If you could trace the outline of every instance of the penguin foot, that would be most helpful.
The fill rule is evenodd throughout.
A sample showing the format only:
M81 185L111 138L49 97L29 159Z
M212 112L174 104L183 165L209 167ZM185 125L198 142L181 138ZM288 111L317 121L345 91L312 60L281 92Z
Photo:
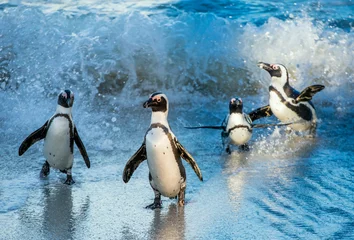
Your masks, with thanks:
M180 193L178 197L178 206L182 206L181 207L185 205L185 193L183 189L183 193Z
M229 154L233 153L232 152L230 147L229 144L226 148L226 152Z
M43 164L40 174L40 178L44 178L48 176L50 173L50 166L48 162L47 161Z
M161 195L161 193L155 188L154 188L151 174L149 171L149 176L150 184L154 192L155 198L154 197L154 202L151 204L145 207L147 209L153 209L151 210L158 208L162 208Z
M181 189L178 195L178 205L182 207L183 206L185 205L185 193L186 185L185 180L184 180L181 186Z
M69 185L76 183L75 182L72 177L72 175L67 175L67 178L65 182L63 183Z
M151 209L153 210L157 208L160 209L162 208L162 204L161 200L156 200L155 198L154 203L151 204L145 207L147 209Z
M315 138L316 137L316 133L317 125L316 123L313 123L309 131L309 135L306 136L309 138Z
M250 149L248 145L249 144L244 144L240 146L239 145L239 149L242 151L249 151Z

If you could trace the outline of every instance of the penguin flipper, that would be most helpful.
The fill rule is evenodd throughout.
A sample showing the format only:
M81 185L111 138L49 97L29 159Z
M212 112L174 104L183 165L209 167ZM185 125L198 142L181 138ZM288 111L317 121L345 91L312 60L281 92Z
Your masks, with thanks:
M260 124L253 124L251 125L253 129L254 128L264 128L276 126L286 126L292 124L294 124L294 122L290 122L288 123L276 123Z
M178 141L175 137L174 139L174 142L180 154L180 157L184 159L187 163L189 163L200 180L203 181L202 173L201 172L195 160L194 159L188 152Z
M326 87L322 85L313 85L304 89L300 94L295 100L297 102L299 102L310 101L315 94L320 91L324 89Z
M124 169L123 174L123 180L126 184L129 181L132 175L137 168L143 161L147 159L147 157L145 141L144 142L141 146L136 152L128 161Z
M228 116L225 116L224 120L222 121L221 126L222 126L224 131L226 131L226 129L228 121L230 114L226 115Z
M26 152L28 148L38 141L45 138L47 131L48 120L44 125L29 135L22 143L19 148L19 156L20 156L25 152Z
M191 129L199 129L203 128L208 129L221 129L225 130L225 127L223 126L194 126L192 127L186 127L184 128Z
M229 135L229 132L227 131L226 130L227 125L230 115L229 113L224 119L221 125L223 127L223 131L221 132L221 136L223 148L225 145L226 139Z
M90 168L90 161L84 145L78 133L76 126L74 128L74 139L75 143L77 146L84 160L87 167L88 168Z
M254 121L260 118L264 117L268 117L273 115L273 114L269 105L265 106L264 106L254 110L248 114L251 120Z

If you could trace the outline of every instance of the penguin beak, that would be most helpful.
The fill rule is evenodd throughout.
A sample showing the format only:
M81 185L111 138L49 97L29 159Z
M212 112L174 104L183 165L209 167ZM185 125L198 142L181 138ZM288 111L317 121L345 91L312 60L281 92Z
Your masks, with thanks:
M154 103L152 99L153 98L149 98L145 103L144 101L143 107L146 108L151 107Z
M233 98L232 100L231 98L230 104L233 105L241 105L242 103L242 99L238 98Z
M242 112L243 105L242 104L242 100L238 98L234 99L236 98L232 99L231 100L229 104L229 107L230 113L233 112Z
M74 102L74 97L68 97L66 100L67 105L68 107L72 107Z
M70 107L72 106L72 100L69 96L66 100L67 105Z
M270 64L262 62L260 62L257 64L258 66L259 67L269 72L269 71L273 70L273 69Z

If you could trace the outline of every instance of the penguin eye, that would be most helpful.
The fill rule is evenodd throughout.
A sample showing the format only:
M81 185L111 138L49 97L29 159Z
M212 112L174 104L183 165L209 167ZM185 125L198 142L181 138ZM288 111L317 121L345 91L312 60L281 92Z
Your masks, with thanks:
M157 102L161 102L161 98L157 98Z
M67 97L67 95L64 91L62 94L62 97L66 99Z
M271 66L273 70L276 70L280 68L276 65L272 64Z

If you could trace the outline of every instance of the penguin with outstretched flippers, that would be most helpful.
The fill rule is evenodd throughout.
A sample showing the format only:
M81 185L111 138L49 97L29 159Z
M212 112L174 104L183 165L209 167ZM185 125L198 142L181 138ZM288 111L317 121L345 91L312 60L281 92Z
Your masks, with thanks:
M224 147L226 144L226 152L231 153L231 144L238 146L240 150L249 150L248 142L252 136L253 128L262 128L272 126L278 126L287 125L290 123L282 124L255 124L252 122L262 117L266 117L271 115L270 107L268 106L257 109L248 114L243 112L243 102L241 98L231 98L229 105L229 113L226 117L221 126L207 126L187 127L185 128L192 129L206 128L211 129L220 129L224 131L221 132Z
M269 88L269 106L273 115L274 114L281 122L295 122L289 125L288 127L296 131L304 131L309 130L311 136L315 136L317 124L317 118L315 109L313 103L310 101L315 94L326 87L322 85L313 85L306 88L301 92L296 91L289 83L289 76L287 68L281 64L270 64L261 62L257 65L268 72L271 77L271 84Z
M185 203L186 175L185 169L182 163L181 158L187 161L191 166L201 181L203 180L202 174L196 162L186 149L182 146L173 133L170 128L167 119L169 107L168 100L165 94L158 92L152 94L148 100L143 104L143 108L152 108L151 124L145 135L144 140L142 145L134 155L127 162L123 172L123 180L126 184L130 179L135 170L143 161L147 160L149 171L149 178L150 184L154 192L155 196L154 202L146 207L152 209L161 208L161 195L171 198L178 197L178 205L182 207Z
M84 145L79 135L76 127L74 124L72 117L72 108L74 100L74 96L73 92L69 90L65 90L60 93L58 97L58 103L56 111L54 114L43 126L32 133L24 140L19 148L19 156L23 155L31 145L44 138L44 145L43 152L46 159L45 163L43 165L40 175L42 177L47 177L50 172L50 167L57 169L66 174L67 176L65 183L69 185L75 183L72 177L73 155L74 141L78 147L87 167L90 168L90 161Z

